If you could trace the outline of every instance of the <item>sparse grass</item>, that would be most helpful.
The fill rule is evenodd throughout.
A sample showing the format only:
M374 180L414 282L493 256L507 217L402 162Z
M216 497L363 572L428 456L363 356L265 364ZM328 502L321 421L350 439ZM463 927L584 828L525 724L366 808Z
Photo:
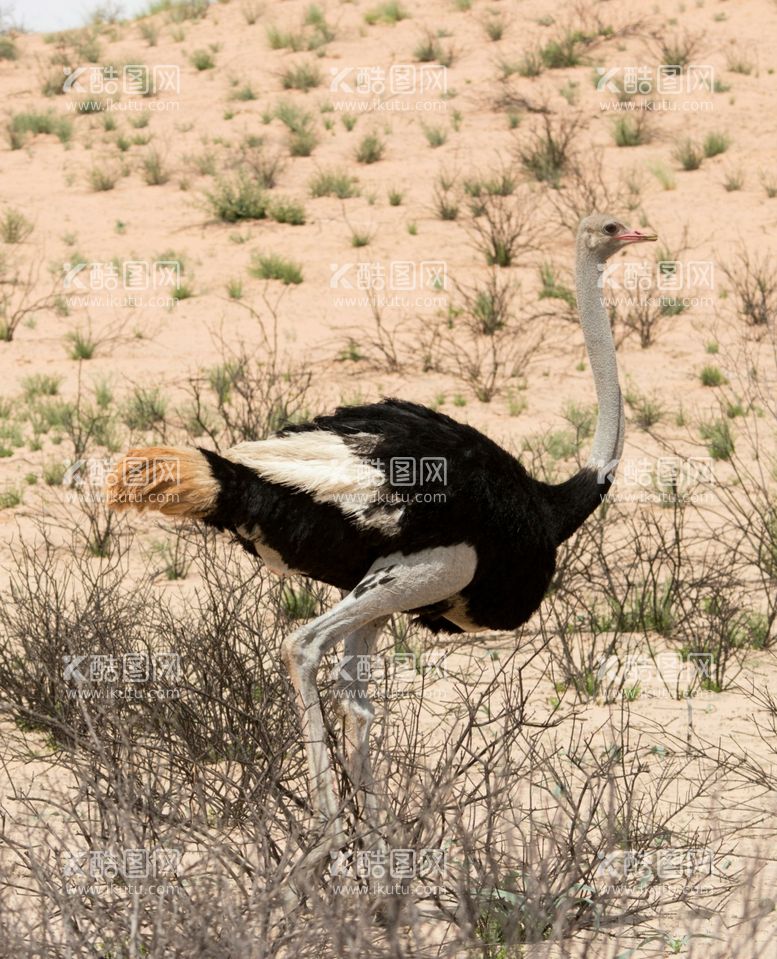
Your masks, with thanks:
M93 358L98 345L96 340L90 330L84 330L78 329L73 331L69 331L65 336L66 343L69 345L69 355L72 360L88 360Z
M377 133L371 133L364 136L358 145L355 154L357 162L365 164L371 164L377 162L382 159L385 151L385 143Z
M499 12L491 12L482 22L483 28L487 38L492 42L499 42L503 37L507 24L503 15Z
M726 382L726 378L718 367L709 365L704 367L699 375L702 386L721 386Z
M145 21L139 24L139 30L140 34L150 47L156 46L158 42L159 30L155 22L151 21Z
M22 389L25 400L29 401L39 397L45 396L50 397L58 394L62 379L60 376L45 374L34 374L24 378L21 382Z
M451 190L438 178L433 195L433 203L436 215L443 221L453 221L457 219L459 214L459 202L455 193Z
M304 35L301 31L293 32L281 29L275 23L267 26L266 33L268 44L272 50L277 50L288 49L294 52L299 52L306 49L306 43Z
M735 450L735 446L732 431L728 420L720 418L700 424L699 428L702 439L706 442L709 455L716 460L730 460Z
M390 24L395 24L409 17L408 13L397 0L385 0L369 10L364 16L365 22L370 25L374 25L379 23Z
M33 228L33 224L18 210L11 208L7 208L0 218L0 238L4 244L16 244L24 242L32 232Z
M777 176L768 171L761 171L759 178L761 184L766 194L767 198L777 198Z
M576 304L574 291L563 283L558 276L555 266L550 262L547 261L540 266L539 275L540 275L541 287L539 294L539 299L557 299L561 300L574 308Z
M230 299L239 300L243 298L243 282L238 278L234 278L227 281L226 288L227 294Z
M120 177L120 171L115 168L104 166L93 166L87 176L88 182L92 190L96 192L106 192L114 189Z
M228 179L218 179L213 190L206 193L206 198L214 215L223 222L233 223L242 220L256 220L266 218L268 206L267 195L261 183L243 171Z
M417 45L413 54L416 61L426 63L438 61L443 54L441 45L435 34L428 30L423 39Z
M231 99L243 102L256 100L257 98L256 94L253 88L249 83L246 83L235 89L231 95Z
M216 64L213 53L209 50L200 48L194 51L189 58L190 63L196 70L201 72L207 70L214 69Z
M353 114L344 113L341 118L341 121L344 127L348 132L352 132L356 124L358 117Z
M422 128L427 141L430 147L437 148L444 145L447 141L447 132L443 127L424 124L422 124Z
M351 246L355 248L361 248L369 245L373 237L373 233L367 230L353 229L352 227L351 232Z
M67 143L71 140L73 128L72 123L67 117L59 116L51 112L44 113L22 112L11 116L7 121L6 130L11 149L20 149L24 144L28 135L54 135L63 143Z
M332 168L317 171L309 182L309 190L312 197L334 196L340 199L352 198L359 195L358 178L352 175L344 168Z
M302 269L300 265L277 254L263 254L255 253L252 257L249 273L256 278L268 280L280 280L284 285L299 284L303 282Z
M751 75L755 69L755 65L745 51L738 47L727 52L726 65L727 70L733 73L745 76Z
M12 37L5 35L0 35L0 60L7 61L12 61L18 59L18 50L14 40Z
M293 622L310 620L319 613L319 602L314 593L305 585L297 587L287 583L283 586L281 594L281 608L287 619Z
M269 217L277 222L292 225L303 225L306 221L306 216L304 207L296 201L286 198L278 198L271 201L268 208L268 213Z
M245 0L241 5L241 11L244 19L247 25L253 26L261 16L263 11L263 5L252 0Z
M292 156L310 156L319 141L314 128L314 118L312 114L287 101L282 101L276 106L275 116L285 125L289 132L289 151Z
M725 153L731 144L730 138L726 133L710 132L705 138L703 142L703 149L705 157L710 158Z
M121 412L121 420L129 430L146 432L159 428L164 425L168 408L168 401L157 385L152 387L135 387L123 405Z
M307 62L288 67L281 73L281 82L284 90L299 90L305 93L321 84L322 80L322 75L317 63Z
M613 135L616 145L620 147L630 147L639 146L649 142L652 138L652 133L649 124L647 114L637 114L633 115L627 114L616 119L613 130Z
M404 195L402 191L395 189L391 189L388 193L388 201L390 206L394 207L399 206L403 203Z
M519 148L518 155L521 163L527 172L538 181L557 185L568 168L573 156L575 139L582 125L582 120L578 117L563 117L556 119L545 113L542 118L542 126L536 130L527 142Z
M661 163L655 163L650 167L650 171L656 178L663 189L669 191L676 189L677 182L673 173Z
M23 498L21 490L17 487L7 487L0 492L0 510L9 509L16 507L22 503Z
M685 138L676 146L672 152L672 156L681 166L684 171L693 171L698 169L702 164L704 157L704 151L699 145L689 138Z
M683 29L683 31L671 34L663 30L657 42L657 51L662 64L676 67L675 75L681 74L688 66L701 52L704 39L703 34L695 34Z
M735 192L741 190L744 185L744 172L739 168L732 168L724 172L723 186L726 192Z
M143 179L147 185L163 185L169 181L170 177L170 172L160 152L156 149L152 149L143 157L141 166Z

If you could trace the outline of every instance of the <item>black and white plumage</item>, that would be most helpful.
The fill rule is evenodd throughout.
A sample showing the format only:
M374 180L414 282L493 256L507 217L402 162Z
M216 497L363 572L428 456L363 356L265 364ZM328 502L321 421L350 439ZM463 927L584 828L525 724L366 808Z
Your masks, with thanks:
M305 425L287 428L274 441L277 459L252 455L253 443L234 448L222 457L203 450L219 486L218 498L203 521L236 534L247 549L268 560L269 567L280 560L282 570L298 572L344 590L352 591L379 557L397 552L408 555L436 547L468 543L478 555L474 580L458 594L421 611L421 620L433 630L514 629L526 621L538 606L554 572L556 548L600 503L610 480L599 483L596 470L588 468L571 483L553 486L532 479L517 459L476 430L422 406L396 399L374 404L342 408ZM444 477L408 486L392 482L391 467L398 461L444 463ZM306 462L303 477L294 474L294 461ZM279 481L285 467L290 474Z
M554 486L531 478L516 458L473 428L424 407L395 399L341 410L303 425L290 426L265 441L244 443L222 453L201 449L152 448L128 452L108 488L108 503L117 508L132 507L194 518L236 535L244 546L277 572L298 572L344 590L348 594L331 610L297 630L284 643L283 655L294 685L307 752L314 805L330 827L332 845L343 840L315 675L326 650L344 640L346 657L371 652L382 625L393 612L411 611L435 632L517 628L537 609L554 573L556 549L597 508L610 485L622 450L624 417L612 333L600 286L603 261L627 244L653 240L656 236L627 228L612 216L594 215L582 220L577 239L577 298L600 410L589 465L565 482ZM337 686L345 716L353 789L364 792L367 809L376 814L368 752L371 706L363 686L343 672ZM431 461L445 466L425 477L422 485L405 486L390 470L397 460L416 465Z

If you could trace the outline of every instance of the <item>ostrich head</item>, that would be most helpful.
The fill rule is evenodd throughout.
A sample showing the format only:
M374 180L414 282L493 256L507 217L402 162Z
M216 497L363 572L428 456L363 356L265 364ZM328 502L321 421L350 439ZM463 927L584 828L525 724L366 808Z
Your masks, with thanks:
M595 256L598 261L603 262L625 246L631 244L657 240L656 234L627 228L616 216L608 214L593 214L586 217L581 221L578 232L578 245Z

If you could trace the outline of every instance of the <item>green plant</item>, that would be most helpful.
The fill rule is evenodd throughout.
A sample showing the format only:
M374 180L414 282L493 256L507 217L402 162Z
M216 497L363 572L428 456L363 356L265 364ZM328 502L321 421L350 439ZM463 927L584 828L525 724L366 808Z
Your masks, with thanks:
M285 584L282 589L281 596L282 609L286 617L291 621L308 620L317 615L319 608L318 598L306 586L296 587L290 584Z
M88 181L93 191L98 192L103 192L112 190L118 181L120 174L118 170L113 168L93 166L88 174Z
M294 66L287 67L281 75L281 80L283 89L288 90L294 89L306 92L313 88L318 86L322 81L322 76L319 67L314 63L301 63Z
M373 235L372 233L366 230L360 230L351 228L351 245L356 248L360 248L369 245L372 239Z
M540 265L540 271L541 289L539 293L539 298L542 299L548 298L561 300L573 308L577 305L574 291L564 284L559 278L553 263L547 261Z
M650 171L656 178L664 190L669 191L676 189L676 179L670 170L660 163L656 163L650 166Z
M155 386L149 388L135 387L123 406L121 413L122 420L128 429L135 431L145 431L158 430L164 427L169 402L161 392L159 387Z
M74 360L87 360L93 357L98 345L90 330L78 330L68 332L65 336L66 342L70 345L69 354L70 358Z
M396 189L391 189L388 194L389 205L395 207L401 205L403 200L404 196L403 192Z
M501 13L493 12L483 20L482 23L487 38L492 42L497 42L502 39L506 28L506 22Z
M215 60L211 51L204 49L196 49L191 55L189 59L191 64L198 71L203 71L215 68Z
M240 300L243 295L243 282L238 278L233 278L227 281L226 288L227 293L230 299Z
M222 221L231 223L246 219L263 219L267 217L268 203L267 195L260 182L241 171L230 179L218 179L213 190L206 193L206 198L214 215Z
M53 396L57 395L62 381L60 376L44 374L34 374L23 379L21 383L24 397L28 401L41 396ZM4 410L4 419L8 414Z
M527 142L518 151L519 159L525 170L539 182L545 182L556 187L567 170L572 159L575 138L581 127L583 121L578 117L563 117L555 119L549 114L543 114L541 127L535 130Z
M725 377L721 370L717 367L712 365L705 365L702 369L700 375L700 380L703 386L708 387L719 387L727 382Z
M735 448L732 431L728 420L720 418L702 423L699 428L702 439L706 442L708 451L711 457L716 460L730 460Z
M4 244L17 244L23 242L31 233L33 229L33 224L19 211L12 208L7 208L0 218L0 238Z
M365 164L371 164L377 162L382 158L385 151L385 143L376 133L371 133L364 136L360 142L356 150L355 157L358 162Z
M729 147L731 143L730 137L726 134L717 132L710 132L705 138L703 142L703 149L705 157L711 158L725 152Z
M617 118L614 125L613 134L616 145L620 147L634 147L650 142L652 137L647 114L638 114L636 115L627 115Z
M66 117L56 115L52 112L42 113L26 112L12 115L7 121L6 130L11 149L19 149L23 146L27 135L55 135L63 143L69 142L72 136L72 122Z
M252 257L249 273L254 277L267 280L274 279L280 280L284 285L299 284L303 281L302 269L299 264L275 254L266 255L255 253Z
M442 126L433 126L422 123L422 128L427 141L431 148L437 148L445 144L447 140L447 132Z
M414 51L414 58L418 61L424 63L438 61L442 53L442 49L438 39L431 31L427 31L424 38L419 42Z
M0 35L0 60L16 60L18 57L18 51L14 40L12 37L5 35Z
M318 141L314 128L314 119L312 115L293 104L287 101L282 101L276 106L275 115L287 128L289 132L289 149L292 156L308 156L313 152Z
M239 87L232 93L231 98L234 100L243 102L256 100L256 94L249 83L246 83Z
M142 172L144 181L149 185L162 185L168 182L170 177L170 173L159 151L151 148L142 160Z
M723 183L724 189L728 192L735 192L741 190L744 184L744 175L741 169L730 169L725 172Z
M312 197L334 196L340 199L352 198L359 195L358 178L352 175L345 169L330 169L326 170L318 170L309 182L309 189Z
M456 195L446 188L439 178L433 195L435 211L439 219L446 221L453 221L457 219L459 214L459 203Z
M690 171L697 170L701 165L704 158L704 153L702 148L689 138L685 138L672 150L672 156L681 166L686 171Z
M364 15L364 19L367 24L372 25L379 23L394 24L408 18L409 15L397 0L386 0L371 9Z
M268 210L269 217L277 222L292 225L303 225L306 221L306 216L304 207L299 203L290 199L278 197L272 200L269 205Z

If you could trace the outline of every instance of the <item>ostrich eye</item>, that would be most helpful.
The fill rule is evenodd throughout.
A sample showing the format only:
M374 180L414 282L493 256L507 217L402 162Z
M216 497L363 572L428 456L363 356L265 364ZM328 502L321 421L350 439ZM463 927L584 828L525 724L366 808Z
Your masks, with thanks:
M611 222L606 224L603 228L603 232L609 236L614 236L617 232L618 226L615 222Z

